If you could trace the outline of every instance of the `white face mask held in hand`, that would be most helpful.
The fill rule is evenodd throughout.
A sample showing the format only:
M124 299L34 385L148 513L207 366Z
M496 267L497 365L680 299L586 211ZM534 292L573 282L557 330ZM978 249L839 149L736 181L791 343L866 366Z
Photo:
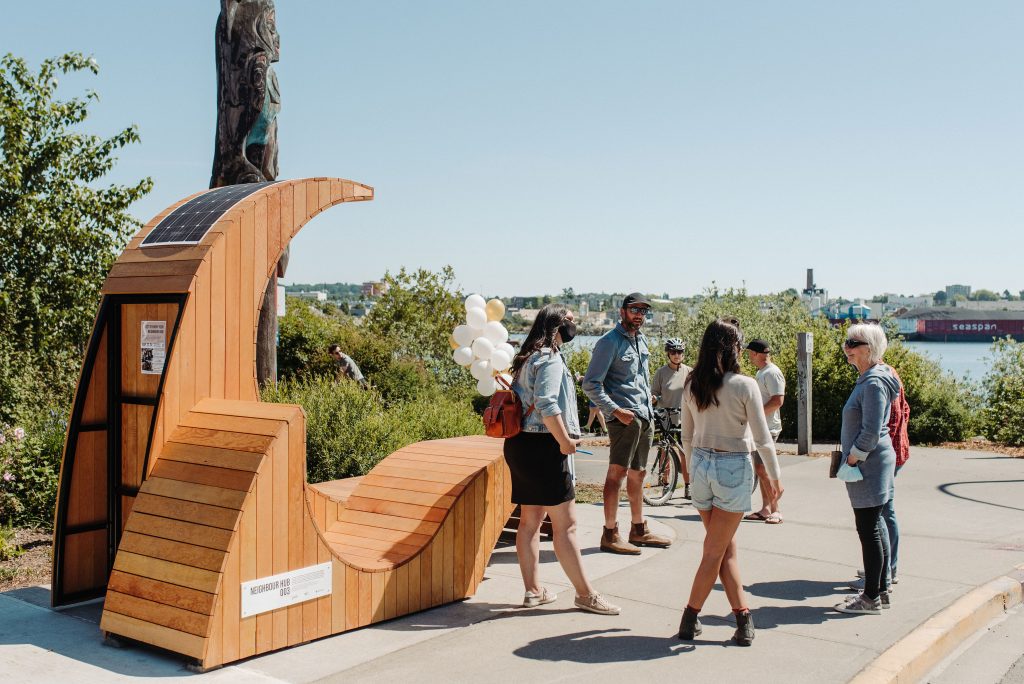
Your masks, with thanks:
M846 482L856 482L864 480L863 475L858 466L851 466L844 460L837 473L837 478Z

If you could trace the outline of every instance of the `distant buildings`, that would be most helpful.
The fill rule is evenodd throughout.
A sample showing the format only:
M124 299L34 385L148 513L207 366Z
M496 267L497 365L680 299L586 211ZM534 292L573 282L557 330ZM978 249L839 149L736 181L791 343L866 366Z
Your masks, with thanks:
M953 285L947 285L944 290L946 295L947 301L952 301L955 296L960 295L965 298L969 298L971 293L971 286L965 285L955 284Z
M361 288L361 293L363 297L371 298L375 298L379 297L388 291L388 287L387 283L380 281L370 281L362 283Z
M320 302L326 302L328 298L327 292L321 291L301 291L299 292L288 293L292 296L302 299Z

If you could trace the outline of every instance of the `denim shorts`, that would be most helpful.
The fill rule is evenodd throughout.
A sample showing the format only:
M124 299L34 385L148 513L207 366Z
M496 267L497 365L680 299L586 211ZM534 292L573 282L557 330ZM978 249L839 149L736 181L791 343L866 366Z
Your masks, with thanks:
M747 512L751 510L751 499L753 483L753 467L749 452L716 452L700 447L693 447L691 459L691 495L694 508L705 511L709 510L713 507L730 512Z

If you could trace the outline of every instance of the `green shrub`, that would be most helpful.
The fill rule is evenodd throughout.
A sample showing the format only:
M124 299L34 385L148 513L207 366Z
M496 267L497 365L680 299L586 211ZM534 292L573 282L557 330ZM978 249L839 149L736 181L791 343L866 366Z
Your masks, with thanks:
M482 422L464 397L430 390L413 399L386 406L380 393L375 389L363 390L357 384L349 382L334 382L333 378L313 376L284 381L263 390L263 400L268 402L300 404L306 413L307 448L307 477L311 483L366 474L379 461L401 447L418 441L482 433Z
M0 522L19 526L30 525L48 528L52 525L63 445L67 425L64 408L45 404L38 410L21 407L14 423L0 426L3 442L0 446Z
M1011 445L1020 446L1024 445L1024 345L1007 338L996 341L992 348L993 361L989 371L982 382L982 388L984 403L981 413L981 421L984 434L992 440Z

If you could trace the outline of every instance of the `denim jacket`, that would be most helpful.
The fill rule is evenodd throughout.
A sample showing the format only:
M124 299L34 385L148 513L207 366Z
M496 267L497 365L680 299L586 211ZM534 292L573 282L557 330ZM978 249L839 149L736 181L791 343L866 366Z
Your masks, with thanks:
M595 346L588 369L583 381L583 389L592 402L608 417L618 408L627 409L648 420L653 418L649 368L649 352L645 337L639 331L631 338L620 323L600 339Z
M560 353L545 348L532 354L524 363L513 383L513 388L522 400L524 416L522 429L526 432L550 432L542 418L561 415L567 431L570 437L578 438L581 433L578 414L575 383ZM533 411L525 415L531 406L535 406Z

